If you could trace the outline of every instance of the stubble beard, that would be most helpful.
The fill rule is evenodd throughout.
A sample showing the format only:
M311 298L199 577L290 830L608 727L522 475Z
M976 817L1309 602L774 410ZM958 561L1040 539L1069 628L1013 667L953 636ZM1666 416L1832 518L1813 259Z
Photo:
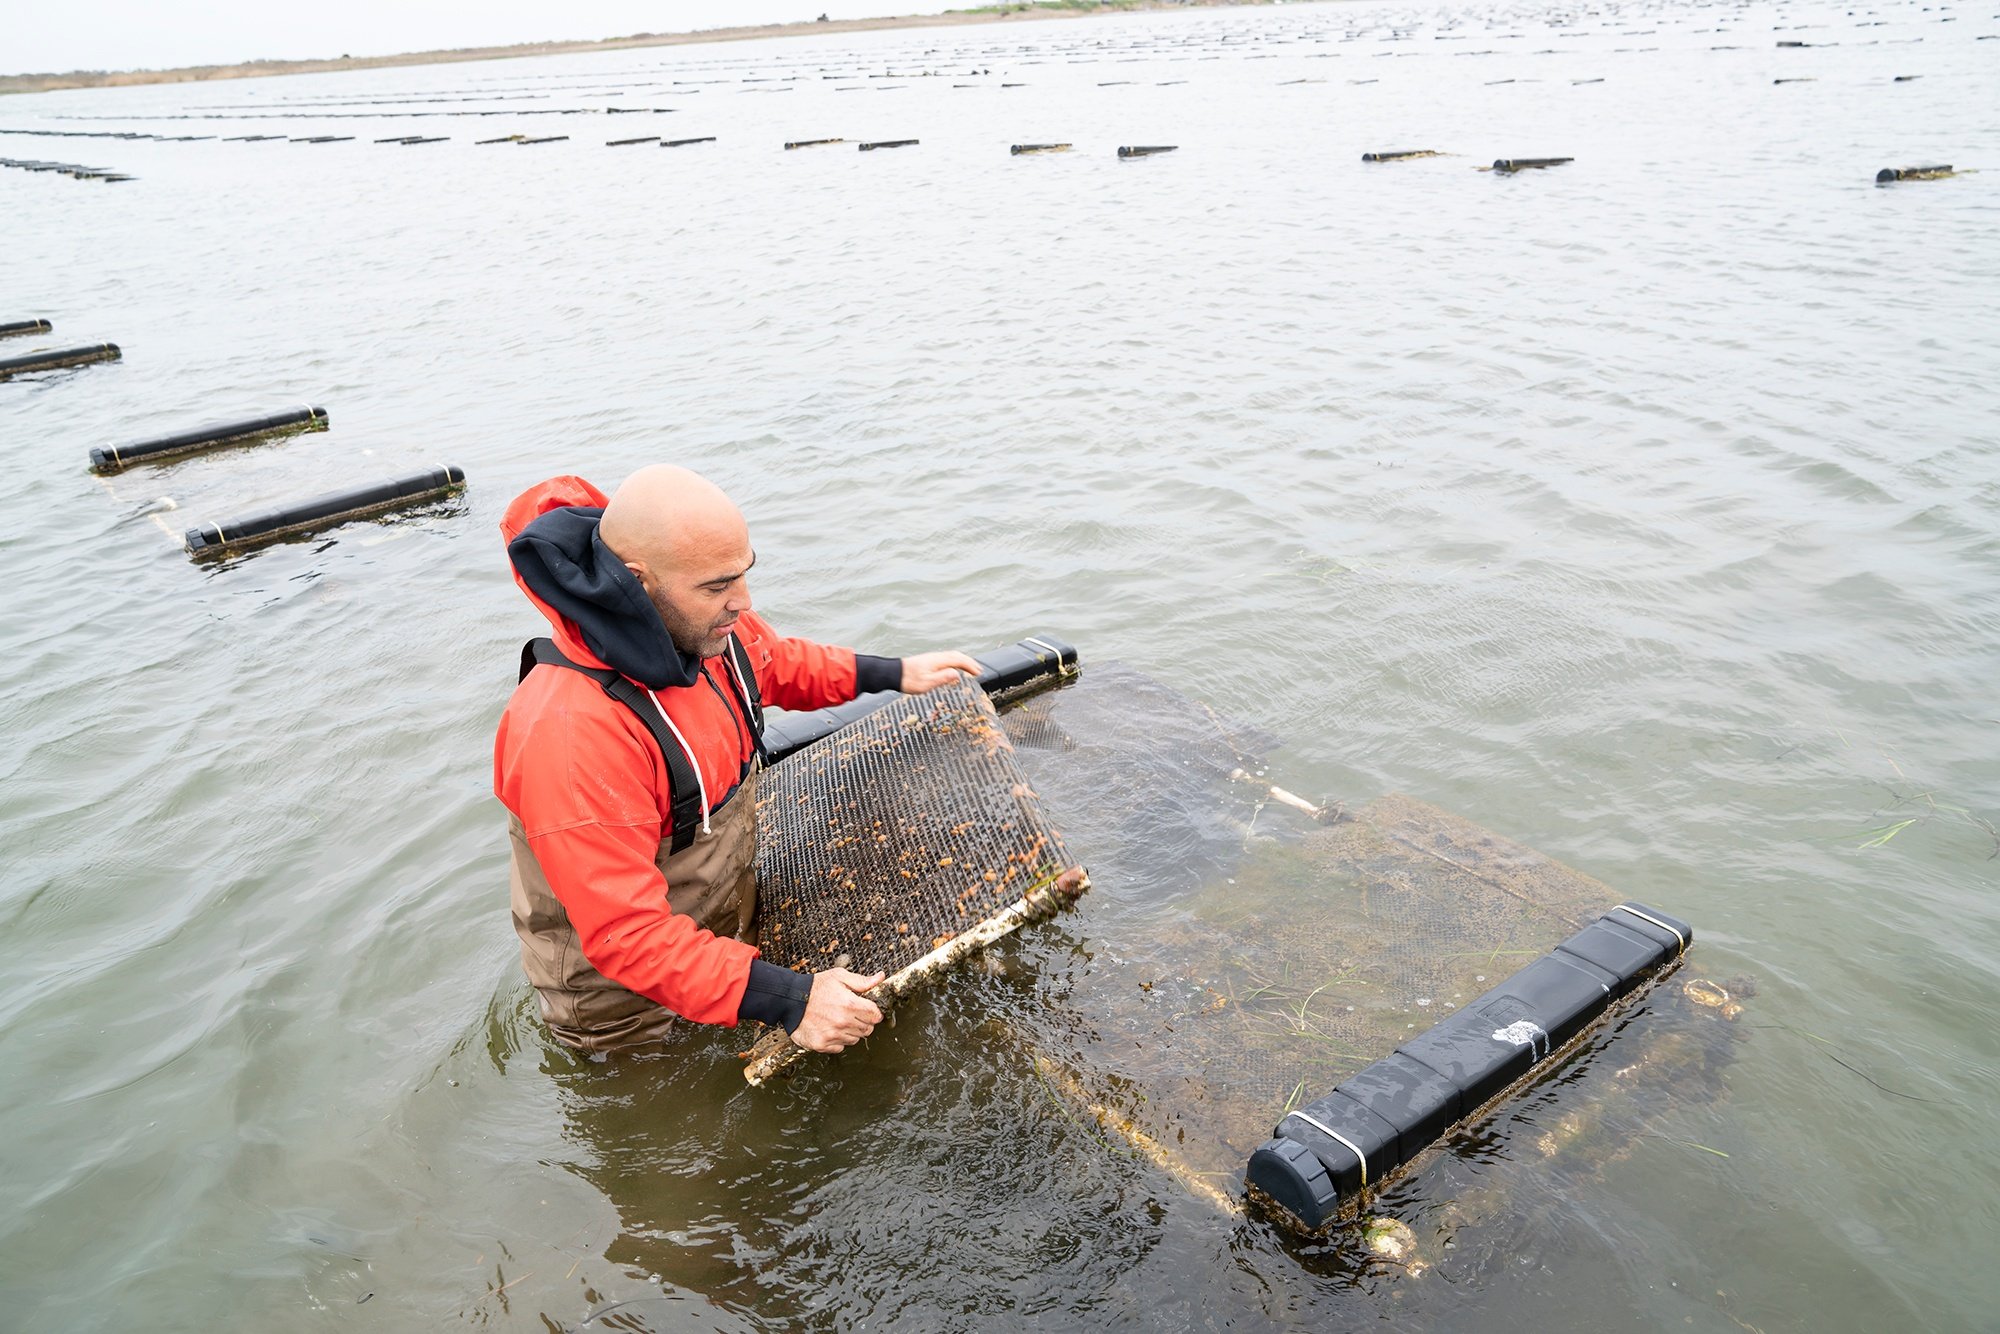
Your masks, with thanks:
M654 595L651 600L672 640L681 653L699 660L715 657L723 652L727 644L727 636L714 633L707 622L690 619L659 597Z

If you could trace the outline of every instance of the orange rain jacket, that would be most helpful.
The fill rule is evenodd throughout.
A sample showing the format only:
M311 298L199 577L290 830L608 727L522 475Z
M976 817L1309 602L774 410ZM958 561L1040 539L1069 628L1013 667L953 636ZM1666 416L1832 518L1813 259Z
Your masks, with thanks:
M567 910L586 958L603 976L697 1023L736 1024L756 949L749 944L715 935L669 909L666 882L654 859L672 834L669 778L659 747L640 719L590 678L569 669L532 671L514 692L500 720L495 749L494 793L524 825L529 846L554 893ZM765 703L801 711L846 702L858 693L855 653L779 635L755 613L744 612L733 631L746 650ZM699 681L691 687L660 689L658 699L691 747L714 806L720 806L755 751L752 733L731 692ZM501 528L509 543L532 519L564 506L603 507L605 495L578 477L558 476L527 490L508 507ZM594 669L607 666L586 647L578 627L530 591L517 573L515 581L551 622L555 644L571 661Z

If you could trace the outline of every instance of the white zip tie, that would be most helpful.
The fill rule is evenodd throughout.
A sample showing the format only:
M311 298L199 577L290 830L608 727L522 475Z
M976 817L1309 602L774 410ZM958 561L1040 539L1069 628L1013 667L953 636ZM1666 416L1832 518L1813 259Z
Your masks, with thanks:
M1054 665L1059 675L1068 671L1063 662L1061 650L1039 638L1027 637L1020 642L1034 646L1049 653L1054 660Z
M1305 1122L1341 1143L1356 1155L1360 1165L1360 1184L1365 1188L1368 1183L1368 1169L1366 1156L1360 1148L1347 1138L1304 1111L1294 1110L1286 1115L1281 1121L1295 1117Z
M1620 904L1617 908L1663 929L1675 936L1682 953L1686 948L1687 942L1681 931L1664 921L1629 904Z
M669 716L653 691L649 687L646 692L664 722L682 748L695 772L697 780L702 816L701 833L710 833L709 806L706 788L699 761L677 726Z

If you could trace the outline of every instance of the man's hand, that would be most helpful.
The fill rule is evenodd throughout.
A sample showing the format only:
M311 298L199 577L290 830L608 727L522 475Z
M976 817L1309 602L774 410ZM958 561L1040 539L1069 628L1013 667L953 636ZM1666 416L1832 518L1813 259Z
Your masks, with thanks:
M901 691L907 694L922 694L957 680L961 672L977 677L982 669L976 660L965 654L951 651L940 651L902 658Z
M884 1017L876 1004L859 994L882 982L886 975L881 973L865 977L840 967L814 973L804 1016L791 1035L793 1043L808 1050L825 1053L839 1052L868 1036Z

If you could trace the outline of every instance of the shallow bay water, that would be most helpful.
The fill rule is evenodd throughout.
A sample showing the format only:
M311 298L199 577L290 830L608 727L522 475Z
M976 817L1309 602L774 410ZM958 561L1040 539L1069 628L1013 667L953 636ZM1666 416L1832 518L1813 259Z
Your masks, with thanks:
M0 503L0 725L9 739L0 798L0 1289L19 1328L659 1328L868 1327L1983 1328L1992 1320L2000 1049L2000 467L1990 386L2000 374L2000 170L1878 188L1880 166L2000 167L2000 19L1960 6L1668 3L1598 7L1313 5L978 26L4 99L0 129L218 135L189 143L0 133L0 154L121 169L117 185L0 169L0 321L46 315L58 342L116 340L122 362L0 383L0 427L15 485ZM1270 776L1319 800L1409 792L1692 921L1702 975L1757 980L1723 1100L1685 1102L1599 1173L1554 1181L1504 1136L1387 1200L1424 1219L1489 1166L1524 1199L1506 1242L1418 1280L1218 1216L1170 1175L1067 1118L994 1020L1060 1037L1055 996L1208 912L1256 867L1287 816L1171 785L1051 811L1099 879L1079 914L1008 947L1009 977L965 976L856 1053L775 1091L744 1088L727 1032L654 1060L580 1064L539 1035L506 918L504 818L490 795L490 733L537 618L509 581L496 521L520 488L563 471L600 484L662 459L699 467L739 497L754 527L758 604L785 631L886 653L1055 633L1279 740ZM170 538L198 521L439 461L468 471L466 495L431 511L197 568ZM88 447L303 401L329 409L330 432L99 480L83 468ZM1511 175L1474 170L1496 157L1574 156L1574 163ZM225 142L250 133L354 135L329 144ZM1362 152L1421 148L1453 155L1364 165ZM1120 162L1121 144L1178 144L1176 153ZM1013 158L1009 144L1065 141L1073 152ZM676 150L606 139L717 137Z

